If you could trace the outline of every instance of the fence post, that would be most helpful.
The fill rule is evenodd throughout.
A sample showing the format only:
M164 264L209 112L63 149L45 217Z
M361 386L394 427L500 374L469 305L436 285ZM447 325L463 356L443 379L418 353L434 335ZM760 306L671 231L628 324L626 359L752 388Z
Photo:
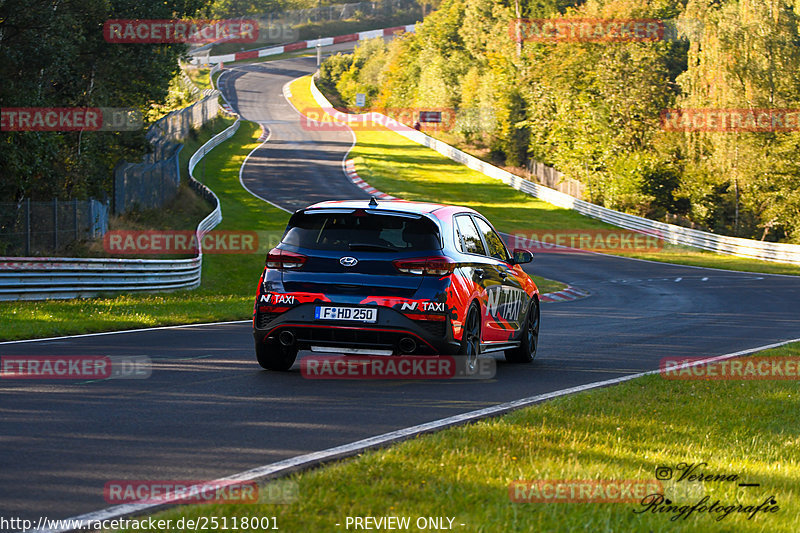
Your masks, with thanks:
M176 171L177 181L176 179L177 184L176 193L180 185L181 181L180 158L180 153L184 145L179 143L177 150L176 148L175 157Z
M31 253L31 235L30 212L30 198L26 198L26 240L25 255L30 257Z
M54 229L53 233L54 241L53 239L54 247L54 251L58 249L58 201L55 197L53 201Z
M88 207L89 225L91 233L91 238L96 238L96 226L94 212L94 199L90 197Z
M124 207L124 176L121 174L123 165L126 163L122 160L114 167L113 172L112 210L114 214L119 214Z
M73 199L73 203L74 233L74 239L76 242L79 238L78 219L78 199Z

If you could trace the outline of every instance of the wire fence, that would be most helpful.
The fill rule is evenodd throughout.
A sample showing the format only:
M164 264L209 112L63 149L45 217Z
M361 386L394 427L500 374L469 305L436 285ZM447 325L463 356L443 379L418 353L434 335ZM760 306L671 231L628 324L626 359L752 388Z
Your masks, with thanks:
M533 180L547 187L580 199L585 199L586 185L575 179L564 176L564 174L553 168L538 162L530 160L527 165L527 169Z
M108 227L109 205L94 199L86 200L72 200L32 201L27 199L19 202L0 202L0 256L37 256L48 255L62 250L77 240L96 238L104 235Z
M352 19L360 15L368 16L391 13L419 6L418 0L385 0L381 2L364 2L337 4L297 10L289 10L272 13L266 13L257 18L261 21L270 24L277 22L288 24L294 26L312 22L320 22Z
M218 93L214 92L191 106L170 113L151 126L146 135L153 148L153 152L146 155L141 163L122 162L114 169L114 214L121 214L133 210L158 208L173 200L177 194L180 183L180 171L179 158L182 145L178 141L189 136L191 132L217 116L219 110Z

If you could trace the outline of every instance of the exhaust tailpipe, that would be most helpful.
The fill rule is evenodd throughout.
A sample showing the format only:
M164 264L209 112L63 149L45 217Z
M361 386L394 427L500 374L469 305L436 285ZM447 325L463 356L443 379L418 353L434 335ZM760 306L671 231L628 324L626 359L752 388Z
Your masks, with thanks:
M401 352L404 353L411 353L415 351L417 347L416 341L412 338L408 337L405 337L400 340L398 345Z
M295 341L296 341L295 336L293 332L288 330L283 330L285 331L281 331L278 337L279 340L282 345L288 347L294 345Z

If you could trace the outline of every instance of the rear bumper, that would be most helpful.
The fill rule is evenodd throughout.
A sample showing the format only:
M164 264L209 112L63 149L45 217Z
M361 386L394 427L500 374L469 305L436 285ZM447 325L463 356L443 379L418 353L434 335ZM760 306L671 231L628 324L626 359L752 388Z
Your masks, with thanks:
M392 355L453 355L458 353L460 343L453 340L449 317L442 321L414 320L391 308L378 306L378 320L374 323L314 319L316 303L299 304L282 314L256 313L254 324L254 335L256 343L277 343L288 340L289 335L280 336L282 332L290 332L293 344L299 349L330 348L354 349L366 353L371 350L383 352L391 351ZM409 349L412 343L408 340L413 341L414 349Z

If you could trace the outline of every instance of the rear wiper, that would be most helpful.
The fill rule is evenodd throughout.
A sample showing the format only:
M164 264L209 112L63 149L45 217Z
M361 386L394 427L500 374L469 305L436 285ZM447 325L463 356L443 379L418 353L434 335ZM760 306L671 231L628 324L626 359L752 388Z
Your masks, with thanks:
M350 243L349 246L350 250L364 250L387 251L394 251L398 250L394 247L385 245L368 243Z

